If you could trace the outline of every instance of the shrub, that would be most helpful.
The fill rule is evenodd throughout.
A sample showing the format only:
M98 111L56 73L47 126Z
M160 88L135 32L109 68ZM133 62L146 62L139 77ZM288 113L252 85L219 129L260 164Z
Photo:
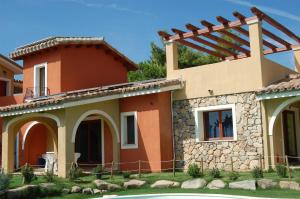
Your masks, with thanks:
M125 179L129 179L131 174L129 171L125 171L121 174L123 174L123 178Z
M209 176L213 178L220 178L221 176L220 170L217 168L213 168L213 169L209 171Z
M266 172L271 173L275 172L275 171L272 166L269 166L268 171Z
M6 175L2 173L0 173L0 191L5 190L8 188L10 180L10 176Z
M263 178L263 173L262 169L258 167L254 167L254 168L251 172L251 173L254 179L255 177L256 179L259 178Z
M233 181L237 180L239 178L239 174L236 172L230 172L228 177L229 177L230 180Z
M69 171L68 176L70 181L74 181L79 178L82 174L82 170L77 166L74 164L72 164Z
M277 165L276 166L276 172L278 176L283 178L287 177L287 169L285 165L283 164L279 164Z
M27 162L21 169L21 173L23 177L23 184L27 184L31 183L34 179L35 177L33 169Z
M53 182L54 180L54 175L53 171L48 171L46 172L44 177L47 182Z
M204 176L203 175L203 172L202 174L201 169L197 164L193 163L194 164L190 164L188 168L188 173L191 177L195 178Z
M93 170L94 175L95 173L96 179L101 179L102 175L103 169L102 165L97 165Z

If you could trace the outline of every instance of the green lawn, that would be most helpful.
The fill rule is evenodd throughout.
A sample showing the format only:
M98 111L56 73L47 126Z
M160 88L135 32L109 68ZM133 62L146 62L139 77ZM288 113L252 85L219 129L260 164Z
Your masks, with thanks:
M172 173L151 173L142 175L141 180L147 181L147 185L143 189L127 190L123 190L118 192L112 193L106 193L109 194L124 195L139 194L172 193L206 193L223 194L240 195L262 197L292 198L300 198L300 191L284 190L277 189L267 190L248 191L242 190L233 190L229 189L217 190L202 189L194 190L183 190L178 188L174 189L150 189L149 185L158 180L174 180L180 182L191 179L187 174L182 172L178 172L174 178ZM82 187L94 187L93 183L92 183L95 177L90 175L82 177L75 182L71 182L65 179L56 178L55 182L59 187L70 188L74 185L78 185ZM115 175L112 179L107 175L103 176L103 180L113 183L122 185L125 180L122 175ZM80 194L71 194L57 197L48 197L49 199L70 198L94 198L98 196L84 196ZM22 178L18 175L14 175L11 180L10 188L14 188L22 185ZM269 179L280 180L288 180L288 178L280 179L275 172L271 173L264 173L264 177ZM239 173L240 176L238 180L244 180L253 179L250 173ZM294 171L292 175L292 180L300 182L300 171ZM40 176L35 180L31 184L38 184L42 182L46 182L42 176ZM228 177L228 173L222 172L222 179L226 182L230 182ZM213 180L206 174L204 178L208 181Z

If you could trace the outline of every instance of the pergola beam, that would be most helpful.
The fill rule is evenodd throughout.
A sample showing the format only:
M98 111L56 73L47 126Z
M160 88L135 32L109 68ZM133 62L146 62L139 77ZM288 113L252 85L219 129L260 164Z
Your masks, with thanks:
M300 37L299 37L283 25L269 16L268 15L257 8L256 7L252 7L251 10L253 14L254 14L261 19L265 21L276 28L281 31L294 40L298 43L300 43Z
M236 53L233 52L228 49L222 47L208 41L200 38L198 37L192 37L189 39L191 39L195 41L203 44L215 49L216 50L218 50L230 56L236 57L237 56ZM177 34L181 35L185 33L184 31L177 29L173 28L172 31Z
M291 45L290 43L286 41L275 35L269 31L263 28L262 29L262 33L272 39L280 44L285 46L288 47ZM233 13L234 16L243 21L244 19L245 21L246 17L240 13L236 11L236 12Z
M237 28L232 28L236 31L245 36L249 37L249 31L244 29L245 28L239 27L235 27ZM272 49L276 49L278 47L273 44L263 39L263 45ZM225 18L221 16L217 16L216 19L221 23L225 25L229 23L229 22L230 21Z
M250 56L250 51L246 49L232 43L224 39L223 39L211 34L203 34L205 35L201 35L203 36L219 43L221 43L227 46L228 47L230 47L234 49L235 50L240 51ZM187 24L186 27L188 29L192 31L192 32L196 32L199 28L191 24Z
M181 44L189 47L206 53L214 56L219 58L223 60L225 60L225 56L219 53L208 49L201 46L199 46L195 44L182 39L178 40L176 40L177 42ZM171 35L165 32L161 31L159 31L159 35L160 35L165 38L170 38L171 36Z
M247 41L234 34L229 32L226 30L223 30L219 31L219 32L227 36L240 43L249 47L250 47L250 43ZM211 27L215 26L215 25L205 20L202 20L201 23L203 25L210 29Z

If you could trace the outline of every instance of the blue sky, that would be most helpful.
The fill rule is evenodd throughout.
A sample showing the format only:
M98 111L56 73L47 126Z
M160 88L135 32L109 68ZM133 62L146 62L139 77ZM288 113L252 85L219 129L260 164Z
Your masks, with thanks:
M186 23L192 23L199 26L199 20L205 19L216 23L215 16L221 15L228 18L233 19L231 12L238 10L247 16L251 16L250 7L254 5L261 9L300 35L300 0L258 0L254 1L246 0L151 0L1 0L0 5L0 22L1 26L0 37L0 53L7 55L18 46L50 36L104 36L105 40L136 62L143 60L149 57L150 53L150 49L149 45L151 41L161 43L157 33L158 30L170 30L171 27L183 28ZM284 53L271 56L273 59L289 66L293 66L293 59L290 53Z

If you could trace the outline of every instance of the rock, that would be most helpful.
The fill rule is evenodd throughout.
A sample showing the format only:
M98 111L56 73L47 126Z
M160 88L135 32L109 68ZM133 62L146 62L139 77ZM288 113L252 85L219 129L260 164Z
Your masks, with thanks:
M259 179L261 180L257 180L257 184L259 188L260 187L262 189L268 189L272 188L277 187L278 183L273 180L269 179Z
M186 189L197 189L202 188L207 184L206 180L199 178L196 179L188 180L182 183L181 188Z
M71 192L71 190L66 188L63 188L62 191L63 194L70 194Z
M93 182L96 186L98 189L103 190L108 190L108 184L110 183L105 182L105 181L97 179L98 180L94 180L94 182Z
M54 183L40 183L39 186L46 189L52 188L56 186Z
M279 183L279 187L283 189L289 189L296 190L300 190L300 188L299 183L298 183L294 181L280 181Z
M252 190L256 190L256 185L255 180L243 180L245 181L241 181L233 182L229 183L229 188L232 189L239 189Z
M37 197L37 195L35 196L34 193L38 193L39 186L37 185L27 185L13 189L9 189L7 192L7 199L14 199L29 198L25 196L27 195L26 194L30 193L31 196L34 196Z
M210 182L207 186L207 188L212 189L221 189L225 188L226 184L221 180L217 179L218 180L214 180Z
M101 194L103 192L101 190L97 189L93 189L93 193L96 194Z
M134 180L131 180L127 182L125 182L123 186L127 189L134 188L139 188L147 183L146 182L146 181L137 180L133 179Z
M82 190L82 194L89 195L93 195L93 190L90 188L85 188Z
M165 180L159 180L157 181L151 185L151 188L168 188L179 187L180 185L178 182Z
M80 193L82 189L81 187L77 186L73 186L71 189L71 193Z
M116 184L114 184L108 183L108 185L107 190L110 191L116 191L121 189L121 186L120 186Z

